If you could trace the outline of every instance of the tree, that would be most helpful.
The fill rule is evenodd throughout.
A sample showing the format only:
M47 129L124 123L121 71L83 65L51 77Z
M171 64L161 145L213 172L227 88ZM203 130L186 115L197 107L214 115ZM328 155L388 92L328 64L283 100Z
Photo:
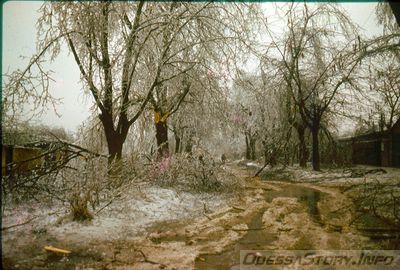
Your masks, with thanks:
M233 120L237 126L237 128L244 136L246 149L245 150L245 157L249 160L254 160L256 157L256 142L258 138L259 132L257 124L257 119L260 115L255 106L256 102L255 95L256 88L260 86L257 82L258 77L250 74L248 74L241 70L239 70L234 81L233 88L233 101L235 108L235 114Z
M273 166L279 162L289 164L293 152L291 148L291 128L287 119L287 113L285 105L286 97L283 93L282 89L283 81L278 72L273 66L267 64L267 59L263 58L260 67L260 72L256 73L251 73L240 70L237 73L234 83L235 97L238 119L237 123L241 130L245 134L246 144L246 155L249 160L255 157L251 155L257 151L256 142L262 145L261 150L264 157L264 163ZM251 112L250 116L247 115Z
M245 15L237 16L242 11L235 4L227 6L209 3L198 5L187 3L175 3L115 2L46 2L41 9L42 16L39 20L38 54L32 57L28 67L22 71L17 70L11 74L9 82L6 86L6 97L13 98L9 103L14 104L15 96L21 97L19 103L28 95L39 102L48 99L48 85L51 80L50 73L42 66L46 53L50 53L50 59L55 59L63 45L67 45L80 71L83 84L93 98L96 111L104 129L110 160L121 158L124 143L130 128L147 107L148 101L152 104L156 122L156 134L158 145L166 145L167 134L166 121L170 114L177 110L189 90L193 76L198 76L199 68L190 76L189 71L197 66L202 66L203 71L211 67L206 61L211 61L217 49L224 49L221 41L226 43L238 37L242 37L249 32L238 28L241 22L246 19ZM38 76L30 69L37 66ZM163 152L168 147L162 146L159 151ZM244 34L235 36L238 32Z
M377 4L376 10L376 14L378 18L378 22L384 26L385 31L394 32L394 31L398 31L400 26L400 5L398 2L390 1L382 1Z
M309 156L307 144L307 125L301 117L298 107L295 102L290 91L285 87L288 87L285 82L284 77L280 75L283 70L278 67L282 66L280 60L268 57L268 55L264 55L261 59L261 67L263 75L264 80L270 81L274 78L279 78L274 87L279 92L275 94L278 96L277 106L280 108L280 116L282 123L280 124L286 126L287 134L282 136L290 138L292 128L294 128L297 133L298 143L298 159L300 167L306 167L307 161Z
M312 10L305 3L303 6L295 5L290 5L288 13L287 35L283 43L279 44L273 38L273 45L281 58L276 61L277 67L281 70L281 74L284 78L290 95L297 108L303 122L310 129L312 137L312 158L314 170L320 170L319 145L318 137L323 119L328 115L335 103L340 102L349 92L345 89L351 88L354 84L351 76L361 60L360 54L362 54L360 37L357 37L355 29L351 22L341 10L332 5L319 5ZM353 50L349 50L350 45L354 46Z
M398 60L395 55L389 53L385 53L376 56L372 59L372 63L369 67L369 83L371 95L375 94L375 100L371 103L373 104L372 108L375 108L380 120L381 129L390 129L400 117L400 72Z
M9 121L2 123L2 143L5 144L17 145L20 146L41 141L54 141L61 140L67 142L73 141L73 136L69 133L62 127L51 127L44 125L33 125L26 122L16 122L14 118L14 120L11 124Z
M253 31L245 31L249 23L247 16L253 10L246 6L205 4L196 6L183 3L178 4L174 3L165 5L168 14L165 18L175 17L173 25L160 36L158 42L160 48L170 47L165 56L168 60L169 69L162 74L161 78L168 77L169 81L159 85L155 88L150 98L150 102L154 111L154 118L157 144L159 155L164 156L169 155L168 136L168 118L178 110L188 94L193 89L192 85L196 81L203 81L203 85L207 87L213 84L210 80L214 80L214 74L218 74L225 65L237 61L238 53L243 52L249 40L248 36ZM177 41L172 44L168 41L173 37ZM196 91L204 91L199 87ZM179 33L174 29L180 29ZM177 77L176 73L181 74Z

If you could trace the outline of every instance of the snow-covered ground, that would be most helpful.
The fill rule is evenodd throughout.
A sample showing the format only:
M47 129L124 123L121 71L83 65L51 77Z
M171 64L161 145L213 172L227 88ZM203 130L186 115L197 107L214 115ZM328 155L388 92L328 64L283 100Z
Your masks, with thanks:
M127 239L134 238L143 234L146 228L153 223L181 219L189 219L201 215L206 211L211 211L226 206L229 200L226 196L205 193L201 194L197 194L182 192L150 185L146 185L138 189L126 192L122 197L117 199L110 205L96 215L92 221L83 223L75 222L71 221L67 214L68 210L67 208L58 203L46 207L39 203L22 204L5 211L3 217L3 227L7 227L11 225L23 223L34 217L36 218L28 224L9 229L7 233L3 234L3 239L7 240L7 236L12 234L12 231L22 230L33 233L42 231L50 234L57 238L62 238L74 239L78 241L86 241L90 239L107 240Z
M89 266L94 269L113 266L109 269L132 269L130 268L114 268L120 265L130 266L135 264L136 269L158 269L164 264L177 269L192 269L197 258L201 261L203 254L223 253L245 235L255 217L260 214L267 233L276 234L278 238L271 244L270 248L284 249L290 247L301 249L315 248L330 249L369 247L373 244L365 237L360 235L349 224L353 216L353 202L349 192L343 192L338 187L377 181L387 182L400 181L400 169L384 168L386 173L378 171L367 172L378 168L358 166L350 169L333 169L316 172L298 167L272 168L266 167L261 178L252 176L260 168L260 164L247 162L236 166L226 166L226 172L238 177L243 185L239 193L194 193L182 192L145 183L124 190L123 194L93 217L92 221L81 223L72 221L68 213L68 207L59 203L24 203L4 211L2 228L20 224L22 225L2 231L3 253L11 266L33 264L41 265L41 269L56 269L65 263L61 260L53 264L43 253L43 245L51 245L72 250L76 257L70 258L70 265L78 265ZM311 219L303 200L290 198L289 188L303 187L319 191L321 196L317 204L321 218L320 224ZM276 191L282 194L267 203L268 194ZM95 210L89 209L94 213L107 204L104 200L101 206ZM149 262L141 252L148 256ZM32 269L22 267L16 269Z
M358 165L349 168L323 169L320 171L313 171L310 165L306 169L298 166L290 166L283 168L278 166L274 168L266 167L260 175L265 180L277 180L304 183L312 183L330 186L337 186L352 185L368 183L376 183L377 181L382 184L387 183L400 182L400 168L380 167L362 165ZM252 162L247 166L257 168L261 168L262 165Z

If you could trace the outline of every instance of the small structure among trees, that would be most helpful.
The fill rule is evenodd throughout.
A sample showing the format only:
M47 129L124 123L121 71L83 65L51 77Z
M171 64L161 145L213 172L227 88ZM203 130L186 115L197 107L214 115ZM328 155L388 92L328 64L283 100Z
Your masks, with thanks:
M37 157L41 156L41 149L39 148L19 146L10 145L6 145L2 144L2 176L8 175L12 175L15 173L22 173L36 169L42 165L41 159Z
M383 131L364 134L351 138L352 144L352 160L353 164L361 164L377 166L400 167L400 118L390 129Z

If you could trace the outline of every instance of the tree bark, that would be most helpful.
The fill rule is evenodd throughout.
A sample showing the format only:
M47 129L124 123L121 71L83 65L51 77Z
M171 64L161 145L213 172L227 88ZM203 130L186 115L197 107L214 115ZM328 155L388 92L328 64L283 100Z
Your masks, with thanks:
M123 145L126 139L129 128L128 123L120 125L123 127L119 130L115 130L113 123L112 117L108 114L104 113L99 115L99 117L103 125L104 130L108 149L109 155L108 161L109 165L113 162L117 160L121 160L122 156Z
M246 159L249 160L250 158L250 146L249 139L247 133L245 134L246 148Z
M175 149L174 153L181 153L182 149L181 144L181 136L178 134L181 134L175 126L174 125L172 130L174 135L175 143Z
M255 139L251 137L250 138L250 158L251 160L255 160Z
M110 141L108 140L107 142L109 150L110 160L110 162L115 160L116 159L120 160L122 157L123 142L122 141L120 138L114 137L114 139Z
M255 158L255 140L253 136L252 137L251 132L247 131L245 132L246 148L246 159L250 160L254 160Z
M269 160L268 145L267 144L264 140L263 142L264 158L264 164L266 164L270 161Z
M320 171L320 164L319 145L319 139L318 135L319 131L319 125L316 123L314 123L311 129L312 137L312 160L313 170L316 171Z
M168 134L167 119L159 119L156 117L155 121L156 137L158 153L158 157L160 158L168 156L169 154ZM160 114L158 113L158 115L162 115ZM157 116L157 111L156 114Z
M180 153L181 151L181 139L175 132L175 153Z
M297 125L296 128L298 134L299 144L299 161L300 167L306 168L305 167L307 166L308 154L307 147L305 139L305 133L306 127L303 125Z
M193 131L189 130L188 131L184 133L187 134L185 141L186 141L185 146L185 150L184 150L185 152L190 154L192 153L193 145Z

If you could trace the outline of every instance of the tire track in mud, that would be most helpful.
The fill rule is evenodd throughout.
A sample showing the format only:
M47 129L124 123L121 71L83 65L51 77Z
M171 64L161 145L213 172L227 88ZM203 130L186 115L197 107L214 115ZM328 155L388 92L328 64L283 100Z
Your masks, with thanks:
M289 249L359 249L365 247L373 247L366 237L359 235L346 225L351 216L350 212L334 215L327 214L349 203L345 196L334 189L307 184L299 184L263 181L258 177L250 177L251 170L231 165L226 168L242 180L244 187L235 199L234 204L193 219L173 222L156 223L146 229L148 234L139 239L112 241L107 242L95 240L91 252L84 250L92 245L79 246L82 257L71 258L69 264L75 263L96 269L100 266L104 269L234 269L239 269L239 254L241 249L266 249L270 250ZM58 269L64 263L56 263Z
M195 269L240 269L240 250L280 250L295 249L300 250L323 249L345 249L378 248L366 238L345 225L351 217L349 210L341 216L333 216L329 214L333 208L339 208L348 203L344 196L339 196L336 190L307 184L298 184L278 182L269 182L274 190L264 190L263 198L269 204L265 207L258 210L256 215L246 224L251 228L263 228L259 230L249 230L245 235L222 252L216 254L204 253L196 257ZM255 185L259 185L266 182L259 179ZM326 212L321 214L321 209Z
M258 210L255 216L248 223L249 231L238 241L232 245L225 251L219 254L202 254L196 258L195 269L239 269L240 250L251 250L276 249L274 243L279 237L279 233L292 229L283 227L279 228L278 231L272 231L265 223L264 219L269 217L265 215L270 207L263 207L262 209ZM274 199L285 198L294 198L300 202L303 207L293 210L300 211L306 208L308 211L309 217L314 223L321 224L321 219L317 204L321 196L322 192L309 188L291 185L290 185L282 189L270 191L264 189L263 199L270 204ZM307 246L307 248L311 248L311 246Z

